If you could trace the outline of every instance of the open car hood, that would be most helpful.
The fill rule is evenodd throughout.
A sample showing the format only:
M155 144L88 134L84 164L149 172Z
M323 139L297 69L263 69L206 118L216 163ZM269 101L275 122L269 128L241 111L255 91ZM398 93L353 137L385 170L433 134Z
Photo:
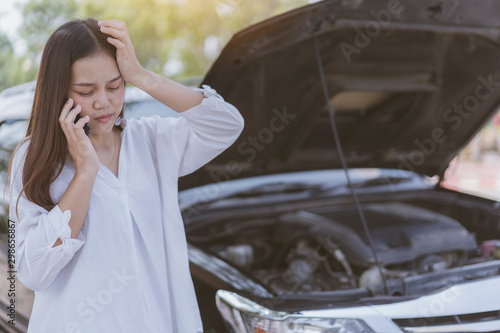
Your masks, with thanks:
M249 27L233 36L202 82L215 88L226 100L237 107L245 119L245 129L235 144L199 171L180 180L180 188L257 175L304 170L341 168L341 160L336 148L324 95L314 43L316 39L327 83L329 102L333 108L343 151L349 168L370 167L404 169L431 176L437 175L442 177L449 163L483 126L499 107L500 99L500 3L496 1L425 1L331 0L305 6Z

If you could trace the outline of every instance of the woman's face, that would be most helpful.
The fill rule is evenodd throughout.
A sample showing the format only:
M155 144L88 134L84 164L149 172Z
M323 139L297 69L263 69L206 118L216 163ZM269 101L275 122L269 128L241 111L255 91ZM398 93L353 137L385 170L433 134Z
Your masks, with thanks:
M84 58L75 61L72 67L71 81L68 90L67 97L74 99L74 106L81 105L82 110L79 114L83 117L88 115L90 119L89 124L91 131L91 135L101 135L111 133L113 126L123 107L124 93L124 83L115 60L104 52Z

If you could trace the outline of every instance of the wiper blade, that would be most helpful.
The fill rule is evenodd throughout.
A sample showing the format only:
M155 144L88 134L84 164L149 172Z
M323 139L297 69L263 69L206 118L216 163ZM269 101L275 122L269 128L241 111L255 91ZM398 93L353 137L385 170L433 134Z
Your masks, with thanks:
M230 197L237 198L252 197L256 196L273 194L294 193L301 192L319 189L323 186L319 184L295 183L271 183L249 189L235 194Z
M404 176L399 177L393 176L382 176L380 177L372 178L364 180L357 182L351 182L350 187L353 188L365 188L384 185L393 185L404 182L409 181L413 178L409 176L403 177ZM330 187L331 188L326 187L322 190L329 191L341 187L349 188L349 184L343 184L345 185Z

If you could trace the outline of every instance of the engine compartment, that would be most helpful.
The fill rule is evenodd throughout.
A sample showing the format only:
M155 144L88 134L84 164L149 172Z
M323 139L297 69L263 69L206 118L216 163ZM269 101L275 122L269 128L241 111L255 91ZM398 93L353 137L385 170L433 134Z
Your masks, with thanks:
M377 265L358 212L354 206L325 206L289 211L270 217L215 222L191 231L188 237L190 242L201 247L257 279L275 292L307 293L312 292L346 290L380 285L384 279L390 280L436 272L489 260L496 254L489 244L487 256L477 242L476 237L455 219L428 209L401 202L363 204L362 208L382 270L383 278Z

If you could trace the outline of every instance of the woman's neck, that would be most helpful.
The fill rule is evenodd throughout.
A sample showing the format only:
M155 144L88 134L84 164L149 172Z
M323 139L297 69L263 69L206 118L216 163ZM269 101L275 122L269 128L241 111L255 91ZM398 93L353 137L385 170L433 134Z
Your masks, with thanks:
M115 140L114 135L116 135L114 127L113 126L113 130L109 133L103 134L92 134L90 135L90 139L94 148L97 151L111 151L115 149Z

